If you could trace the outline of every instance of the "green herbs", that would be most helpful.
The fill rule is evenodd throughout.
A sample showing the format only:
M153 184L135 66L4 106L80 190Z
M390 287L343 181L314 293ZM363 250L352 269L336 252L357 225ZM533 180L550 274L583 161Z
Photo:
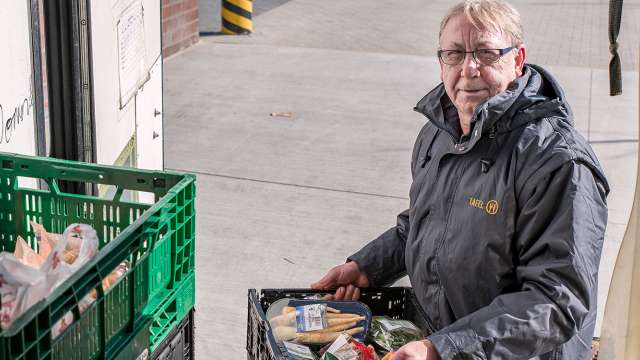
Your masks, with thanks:
M422 332L417 326L410 322L405 320L398 320L392 319L386 316L375 316L372 320L370 336L371 341L387 351L394 351L406 344L410 342L424 339L424 336Z

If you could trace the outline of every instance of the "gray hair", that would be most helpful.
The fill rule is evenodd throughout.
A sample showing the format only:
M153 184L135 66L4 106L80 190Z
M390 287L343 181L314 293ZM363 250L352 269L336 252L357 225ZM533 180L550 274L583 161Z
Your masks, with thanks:
M503 33L510 37L515 47L524 44L524 33L519 12L512 5L500 0L466 0L453 6L447 13L440 24L439 40L441 37L444 29L450 19L458 15L464 15L467 20L477 29L481 31L488 31L494 33Z

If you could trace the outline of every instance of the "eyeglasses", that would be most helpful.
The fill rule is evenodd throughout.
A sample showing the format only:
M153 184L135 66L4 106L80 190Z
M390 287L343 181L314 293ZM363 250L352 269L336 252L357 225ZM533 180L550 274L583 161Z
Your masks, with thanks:
M475 62L481 65L491 65L495 63L504 55L517 47L513 46L502 49L477 49L472 51L450 50L438 50L437 54L442 62L448 65L459 65L463 63L467 53L472 55Z

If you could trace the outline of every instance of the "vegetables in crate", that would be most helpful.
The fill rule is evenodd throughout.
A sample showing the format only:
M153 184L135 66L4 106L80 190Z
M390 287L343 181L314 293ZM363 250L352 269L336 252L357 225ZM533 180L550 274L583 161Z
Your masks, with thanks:
M372 320L370 336L371 341L387 351L395 351L407 343L424 339L424 335L420 329L410 321L392 319L386 316L374 316Z
M278 342L287 341L293 341L299 343L313 345L322 345L333 342L343 333L353 336L362 341L365 337L371 317L371 312L367 306L358 302L337 302L320 300L294 299L281 299L271 304L267 312L267 318L270 324L274 337Z

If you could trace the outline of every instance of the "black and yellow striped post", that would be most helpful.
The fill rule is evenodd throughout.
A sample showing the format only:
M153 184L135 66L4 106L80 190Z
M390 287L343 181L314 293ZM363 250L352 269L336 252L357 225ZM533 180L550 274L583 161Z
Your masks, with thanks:
M222 32L226 34L236 35L239 34L248 34L252 32L252 0L222 0Z

